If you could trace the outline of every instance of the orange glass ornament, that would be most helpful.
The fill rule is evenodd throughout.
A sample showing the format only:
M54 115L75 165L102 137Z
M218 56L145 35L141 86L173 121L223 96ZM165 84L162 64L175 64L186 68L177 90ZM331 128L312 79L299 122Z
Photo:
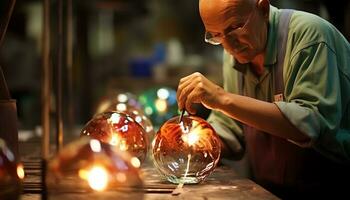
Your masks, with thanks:
M198 117L192 116L184 116L181 122L179 122L179 115L165 122L157 133L152 143L153 160L156 167L161 174L169 181L176 184L180 183L191 184L198 183L205 180L215 168L219 160L221 151L221 145L220 140L215 131L208 122Z
M140 165L137 158L131 156L126 152L120 150L109 144L84 136L66 145L53 159L49 161L46 180L49 197L50 200L71 199L75 199L79 200L88 199L97 199L101 200L118 198L119 199L128 199L143 200L143 182L141 178L139 169Z
M81 136L89 136L103 142L108 143L123 151L128 151L131 155L136 157L142 162L144 161L147 153L148 145L147 147L148 141L147 134L143 128L132 118L128 115L115 111L109 111L97 115L85 125L81 132Z

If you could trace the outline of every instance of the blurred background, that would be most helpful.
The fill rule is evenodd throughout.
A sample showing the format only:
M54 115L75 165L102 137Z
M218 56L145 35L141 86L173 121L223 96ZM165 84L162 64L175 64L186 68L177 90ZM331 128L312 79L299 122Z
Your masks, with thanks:
M62 106L62 116L65 130L68 124L80 126L84 124L94 115L99 104L102 100L121 92L129 92L139 97L147 90L164 87L176 90L180 78L194 72L199 71L218 84L222 84L221 73L221 66L222 48L204 43L204 28L200 19L198 9L198 0L64 0L61 18L59 16L57 0L50 0L50 44L52 91L52 104L50 109L51 117L55 118L55 102L56 71L58 59L62 57ZM18 117L21 141L27 133L40 133L41 115L42 46L43 24L43 1L37 0L17 0L4 42L0 50L0 64L3 69L12 97L17 100ZM350 12L349 1L345 0L332 1L328 0L272 0L271 4L280 8L292 8L314 13L330 21L349 39L350 35ZM198 115L205 118L210 112L199 105ZM8 1L1 0L0 5L1 16L5 11ZM58 20L62 18L63 35L58 34ZM63 47L63 55L58 56L60 40Z

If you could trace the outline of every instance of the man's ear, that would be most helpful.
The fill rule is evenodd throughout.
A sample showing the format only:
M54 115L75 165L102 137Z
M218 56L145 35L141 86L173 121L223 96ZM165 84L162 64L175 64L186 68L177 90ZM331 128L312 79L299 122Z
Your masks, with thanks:
M269 18L269 14L270 4L269 0L258 0L257 2L257 6L259 11L263 13L262 14L264 18L264 19L268 20Z

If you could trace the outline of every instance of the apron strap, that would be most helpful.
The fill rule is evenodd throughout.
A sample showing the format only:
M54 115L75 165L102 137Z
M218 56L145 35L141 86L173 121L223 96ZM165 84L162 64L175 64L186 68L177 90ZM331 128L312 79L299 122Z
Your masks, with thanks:
M283 100L284 92L283 69L283 67L285 58L286 48L288 36L289 28L289 24L291 16L292 16L293 10L289 9L282 9L279 20L277 38L277 62L275 67L274 68L274 93L276 97L276 95L280 95Z

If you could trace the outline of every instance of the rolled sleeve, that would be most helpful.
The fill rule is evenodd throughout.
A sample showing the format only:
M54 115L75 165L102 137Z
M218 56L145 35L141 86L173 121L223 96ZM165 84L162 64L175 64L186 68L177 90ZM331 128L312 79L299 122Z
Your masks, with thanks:
M322 42L316 44L310 45L298 51L291 59L289 65L294 67L290 67L284 72L285 80L285 92L286 102L274 102L283 114L294 126L311 139L309 143L299 143L294 141L290 141L302 147L310 147L314 148L328 157L338 160L347 156L347 151L344 147L344 137L340 137L343 105L342 104L340 79L341 79L337 65L336 53L326 44Z
M289 141L294 143L302 147L310 147L313 145L314 141L318 138L320 130L320 125L318 122L318 118L311 109L308 109L299 105L299 104L293 102L289 103L285 102L275 102L275 103L284 116L299 130L311 139L309 142L305 142L303 143L290 140Z

